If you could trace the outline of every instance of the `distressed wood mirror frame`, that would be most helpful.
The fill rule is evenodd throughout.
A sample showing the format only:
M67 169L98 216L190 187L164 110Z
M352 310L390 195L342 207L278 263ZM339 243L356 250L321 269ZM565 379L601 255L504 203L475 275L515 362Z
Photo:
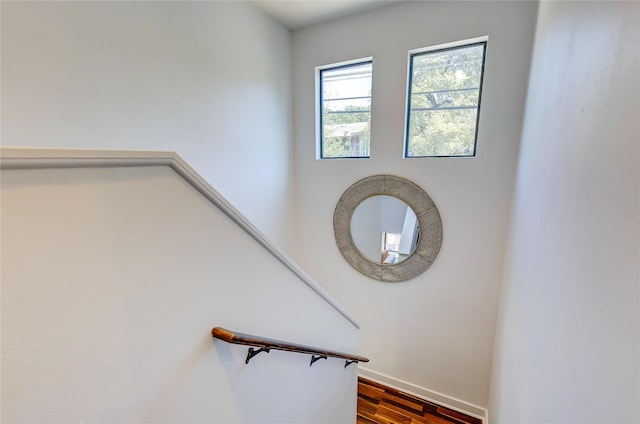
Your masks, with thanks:
M354 269L371 278L386 282L398 282L412 279L424 273L434 262L441 248L443 234L440 214L434 202L424 190L414 183L406 179L391 175L374 175L360 180L349 187L340 198L334 211L333 222L335 239L339 250L344 258ZM384 265L373 261L368 258L356 247L351 234L351 220L355 210L361 202L371 197L380 195L386 195L396 197L412 208L416 215L420 229L420 235L414 252L405 260L397 264Z

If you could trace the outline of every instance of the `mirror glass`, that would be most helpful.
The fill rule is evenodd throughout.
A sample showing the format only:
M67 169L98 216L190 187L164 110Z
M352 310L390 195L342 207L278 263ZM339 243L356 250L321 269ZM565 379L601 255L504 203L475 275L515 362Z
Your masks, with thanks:
M397 282L410 280L422 274L434 263L442 245L443 234L442 223L438 209L432 199L421 187L402 177L382 174L370 176L357 181L348 187L337 202L333 217L333 227L336 244L340 252L349 265L362 274L373 279L386 282Z
M418 220L412 208L396 197L385 195L376 195L366 199L357 206L352 215L350 228L353 241L360 252L371 261L383 265L391 265L398 264L409 258L416 248L420 230Z

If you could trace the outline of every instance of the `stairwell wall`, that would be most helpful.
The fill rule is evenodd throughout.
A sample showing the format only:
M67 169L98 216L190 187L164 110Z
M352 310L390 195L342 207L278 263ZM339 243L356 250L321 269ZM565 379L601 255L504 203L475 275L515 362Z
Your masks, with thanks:
M266 234L284 248L290 246L292 234L290 219L292 189L290 135L290 36L288 30L246 2L3 2L1 6L2 96L2 146L157 150L176 151Z
M349 353L357 353L357 328L169 166L125 167L73 167L60 169L2 169L0 177L2 198L0 220L2 300L1 397L0 421L4 423L248 423L354 423L356 416L356 365L344 369L345 360L330 358L309 366L310 355L276 351L258 355L245 365L247 348L212 339L211 330L213 326Z
M492 423L640 423L640 107L640 6L638 2L540 2L540 6L507 255L492 378L490 414Z
M370 370L475 405L474 411L487 406L495 326L510 204L515 173L537 8L535 2L404 2L302 29L293 32L294 144L299 245L293 253L295 259L363 322L360 336L361 350L371 356ZM355 181L372 174L393 174L412 180L428 192L439 208L443 223L444 238L441 251L433 266L424 274L410 281L394 284L382 283L359 274L344 261L335 243L332 225L333 212L340 195ZM477 151L475 158L402 159L408 50L476 37L489 35ZM314 67L373 56L371 158L354 160L316 160Z

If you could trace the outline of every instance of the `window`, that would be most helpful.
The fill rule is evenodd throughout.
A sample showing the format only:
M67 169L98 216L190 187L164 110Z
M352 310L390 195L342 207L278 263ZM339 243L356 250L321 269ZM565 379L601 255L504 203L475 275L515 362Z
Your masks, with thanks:
M318 69L319 92L319 158L368 158L370 149L371 98L372 76L372 59L365 59L354 62L344 63Z
M381 263L386 264L394 264L400 261L399 247L402 234L390 233L382 232L382 246Z
M405 138L405 157L426 157L475 156L476 144L486 45L487 37L458 43L453 46L441 46L411 51L409 58L409 75Z

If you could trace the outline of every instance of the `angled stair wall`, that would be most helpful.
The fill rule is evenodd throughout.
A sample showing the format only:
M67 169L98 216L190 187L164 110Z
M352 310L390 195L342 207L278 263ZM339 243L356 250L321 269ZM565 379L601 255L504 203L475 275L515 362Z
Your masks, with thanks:
M238 330L348 352L357 353L357 324L347 313L173 153L2 150L2 369L3 395L2 422L295 422L318 423L355 421L356 367L344 368L344 361L328 359L310 367L308 356L284 351L261 355L245 365L246 348L212 340L210 330L217 324Z

